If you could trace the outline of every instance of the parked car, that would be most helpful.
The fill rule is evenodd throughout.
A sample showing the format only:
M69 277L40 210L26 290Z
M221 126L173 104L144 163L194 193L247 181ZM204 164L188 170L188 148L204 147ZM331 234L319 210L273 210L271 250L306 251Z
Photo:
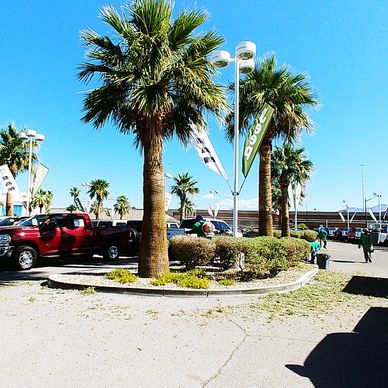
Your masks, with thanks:
M352 228L348 227L350 228L346 227L341 230L342 236L343 239L347 239L348 238L348 234L351 229Z
M334 233L334 239L339 240L343 240L342 228L337 228L335 232Z
M355 228L349 228L347 234L347 239L350 241L354 241L355 239Z
M140 246L140 244L142 233L142 229L143 221L141 220L130 220L128 221L127 222L127 226L131 227L135 232L135 242L137 246ZM185 230L180 228L174 227L176 226L169 227L169 226L168 222L166 225L167 231L167 239L169 240L173 237L179 235L183 235L185 234Z
M232 228L223 220L219 219L216 219L204 218L205 221L207 221L211 222L214 226L217 234L223 234L227 235L232 236L233 234ZM193 227L197 219L193 218L184 218L180 224L180 228L185 228L186 232L190 231ZM242 233L241 232L237 232L237 237L242 237Z
M2 217L0 220L0 227L13 225L18 222L27 218L29 217L25 216L19 216L21 217L15 216L17 217L11 216L5 216L7 217Z
M118 258L121 253L131 253L134 248L134 233L131 228L93 227L89 215L85 213L54 213L33 216L22 221L17 224L0 228L0 259L11 259L19 270L27 270L35 266L39 258L51 255L66 255L76 253L80 253L85 255L102 254L105 259L113 260Z
M358 240L360 239L363 231L363 228L355 228L355 239Z
M325 228L328 234L328 238L333 238L335 237L335 233L338 228L334 227L328 227L326 228Z
M92 225L95 227L122 227L127 226L127 220L92 220Z

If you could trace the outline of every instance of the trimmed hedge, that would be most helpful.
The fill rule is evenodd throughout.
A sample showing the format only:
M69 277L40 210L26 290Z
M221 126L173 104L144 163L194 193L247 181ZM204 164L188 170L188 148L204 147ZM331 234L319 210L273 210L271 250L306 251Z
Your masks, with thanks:
M217 237L212 240L208 240L203 238L183 237L176 237L171 240L170 247L175 258L185 264L187 269L192 269L200 265L206 265L216 258L223 269L228 269L238 264L241 270L242 277L246 279L251 278L259 278L272 277L281 271L289 268L304 260L308 257L310 250L310 244L303 239L293 238L260 237L252 238Z
M241 246L240 239L224 236L220 236L212 239L212 241L216 244L216 248L215 255L218 259L223 269L227 269L231 268L235 266L239 263L241 256Z
M185 265L187 270L191 270L199 266L208 265L212 261L215 256L216 246L213 241L205 238L186 236L176 236L171 239L169 249L170 253L174 259L179 261Z

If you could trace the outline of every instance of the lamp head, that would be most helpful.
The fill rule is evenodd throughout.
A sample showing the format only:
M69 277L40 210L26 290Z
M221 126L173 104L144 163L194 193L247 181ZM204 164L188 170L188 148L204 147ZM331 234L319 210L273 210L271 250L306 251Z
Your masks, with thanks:
M210 62L216 67L221 68L228 66L231 61L230 54L228 51L222 50L218 50L220 51L215 51L211 54L210 58Z
M30 129L26 131L26 135L30 138L32 138L36 137L37 133L35 130L31 129Z
M239 63L240 72L244 74L250 73L250 72L254 70L255 66L255 62L253 58L246 60L241 60Z
M44 141L45 139L45 135L41 134L37 134L35 137L35 140L38 141Z
M242 60L246 60L254 58L256 55L256 44L252 42L248 41L242 41L236 46L236 50L235 53L236 57Z
M19 138L24 139L22 140L27 140L28 138L28 137L25 131L23 131L19 133Z

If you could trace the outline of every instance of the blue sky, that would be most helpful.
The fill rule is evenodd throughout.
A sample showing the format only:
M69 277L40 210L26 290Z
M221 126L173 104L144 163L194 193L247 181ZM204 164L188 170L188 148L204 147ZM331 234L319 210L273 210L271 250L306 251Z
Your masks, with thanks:
M318 111L311 112L317 128L312 136L304 135L298 145L305 147L316 168L316 172L307 187L307 199L302 209L336 210L344 208L343 200L347 200L350 207L362 207L361 173L360 163L364 163L364 180L365 196L369 198L374 191L382 194L382 202L388 203L388 181L386 177L388 165L387 141L388 75L388 5L386 1L272 0L268 1L248 0L243 1L215 0L181 1L176 0L176 9L202 8L208 11L209 19L203 29L214 29L226 38L222 48L233 52L236 44L243 40L256 42L258 58L272 52L276 54L279 64L287 63L297 72L307 73L322 105ZM19 128L32 128L47 136L39 152L40 159L51 169L43 187L54 192L54 206L68 206L71 202L69 189L98 177L110 182L111 197L125 194L134 206L142 208L142 157L133 145L133 137L119 134L115 128L108 124L99 131L81 122L82 92L88 88L77 80L77 68L84 60L84 53L79 36L80 30L91 26L103 35L112 32L98 19L99 9L109 2L101 0L66 1L20 0L1 0L2 14L0 41L1 52L0 71L0 128L5 128L10 120ZM164 160L165 170L175 176L186 171L197 180L201 193L193 199L199 208L206 207L211 200L210 190L218 190L217 200L223 208L231 208L232 201L229 189L224 180L202 164L193 148L183 149L175 140L165 144ZM231 180L233 176L233 147L225 141L222 127L209 117L209 131L210 137ZM240 208L257 209L257 166L256 162L239 197ZM233 80L233 67L221 71L217 81L224 83ZM26 190L27 178L23 173L17 180L21 189ZM372 200L368 204L375 206L378 200ZM171 207L177 207L178 203L175 198ZM83 187L83 198L87 194Z

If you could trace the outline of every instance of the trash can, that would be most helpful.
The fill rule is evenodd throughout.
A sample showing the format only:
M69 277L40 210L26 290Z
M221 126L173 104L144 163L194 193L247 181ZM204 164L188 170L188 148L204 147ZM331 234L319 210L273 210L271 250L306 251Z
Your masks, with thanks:
M319 269L328 269L329 265L329 262L330 256L331 255L322 253L318 253L316 254L317 264Z

